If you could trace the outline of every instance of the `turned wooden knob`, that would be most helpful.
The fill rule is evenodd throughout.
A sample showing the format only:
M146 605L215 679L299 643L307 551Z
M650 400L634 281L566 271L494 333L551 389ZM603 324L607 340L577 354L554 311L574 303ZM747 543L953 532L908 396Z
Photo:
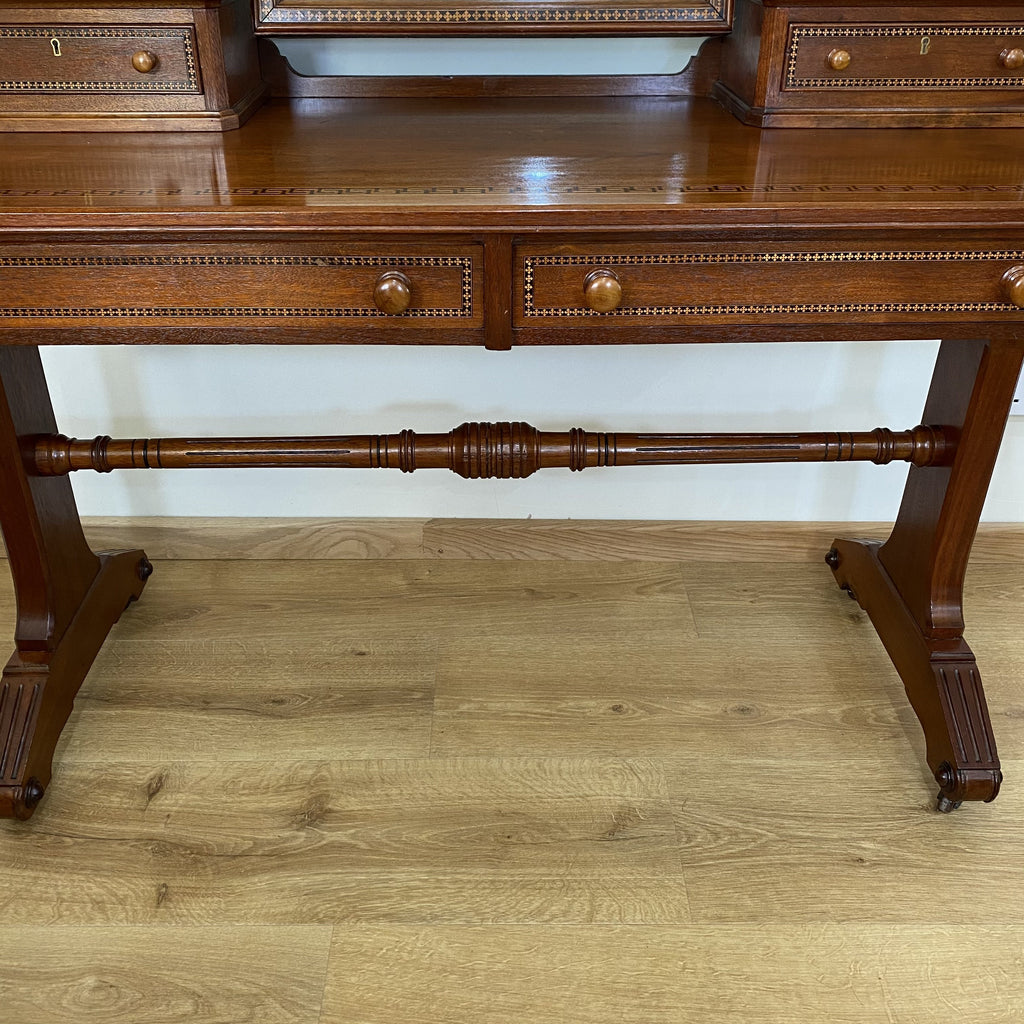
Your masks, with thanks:
M622 286L616 273L609 269L598 269L586 274L583 287L586 306L596 312L609 312L615 309L620 305L622 298Z
M1024 266L1018 265L1007 270L1002 279L1003 292L1008 302L1019 308L1024 308Z
M389 271L379 275L374 288L373 297L376 307L383 313L390 315L397 315L403 313L408 309L411 299L411 282L405 274L395 271Z
M1024 49L1018 48L1006 48L999 54L999 61L1004 68L1011 70L1016 70L1024 66Z
M837 48L830 51L826 59L827 65L832 69L838 71L842 71L846 69L850 66L852 59L851 55L848 51Z
M148 51L143 50L137 52L133 55L131 60L133 68L139 73L146 74L150 72L156 67L158 60L156 55Z

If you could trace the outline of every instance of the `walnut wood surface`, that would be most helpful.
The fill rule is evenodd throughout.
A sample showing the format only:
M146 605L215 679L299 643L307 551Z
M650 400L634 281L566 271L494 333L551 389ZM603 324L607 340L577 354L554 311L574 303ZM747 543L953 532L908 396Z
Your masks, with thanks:
M83 134L10 136L0 150L0 348L9 414L0 422L5 494L0 507L20 600L34 626L13 663L2 709L17 756L3 768L4 813L26 815L49 776L50 757L71 699L112 621L144 583L145 565L138 550L106 560L93 585L98 563L82 542L66 479L43 479L38 469L68 468L74 455L105 469L108 458L134 460L131 443L82 448L58 441L34 347L42 343L263 342L377 343L558 344L944 337L924 421L948 443L933 465L934 439L865 435L854 442L863 457L881 457L890 442L915 461L899 522L876 560L862 544L839 540L831 564L877 622L925 729L929 763L947 804L994 797L1000 774L979 675L961 635L963 573L1024 350L1024 311L1015 302L1024 161L1002 131L985 129L762 132L743 126L709 99L679 96L463 98L294 99L273 101L237 132L216 136L112 135L100 146ZM524 427L468 425L453 436L426 436L416 457L478 475L520 476L554 454L572 466L602 459L600 435L573 450L572 434L541 436ZM21 677L27 654L51 652L52 704L37 719ZM612 269L622 284L621 304L600 314L586 306L586 276ZM374 306L374 288L388 272L408 278L409 308L388 316ZM674 456L712 457L722 438L669 438ZM402 610L403 621L428 631L444 611L434 604ZM279 443L242 440L243 458L271 459ZM778 439L760 436L756 456L779 456ZM819 435L804 453L827 457L833 443ZM386 441L401 465L413 437ZM53 510L38 498L51 484L62 505ZM676 628L675 608L647 628ZM224 441L213 458L235 458L239 449ZM729 458L750 440L732 437L724 447ZM186 443L168 454L188 461L196 451ZM51 465L32 464L40 441ZM66 623L63 644L47 624Z
M519 224L597 232L607 228L698 229L713 237L742 227L771 228L774 239L783 225L815 227L838 248L856 247L862 240L851 228L931 225L920 236L926 249L936 242L935 224L966 229L1011 218L1020 211L1024 156L1006 131L962 129L760 132L739 124L710 99L671 97L599 97L300 99L270 101L240 130L219 135L111 135L98 147L90 136L77 134L8 136L0 156L0 228L59 226L62 230L130 223L136 212L146 212L145 230L155 227L342 226L400 233L409 230L515 229Z

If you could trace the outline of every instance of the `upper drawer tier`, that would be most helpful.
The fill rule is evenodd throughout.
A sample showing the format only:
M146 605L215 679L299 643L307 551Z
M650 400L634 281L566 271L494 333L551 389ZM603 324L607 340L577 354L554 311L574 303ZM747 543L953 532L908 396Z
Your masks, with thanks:
M1024 86L1024 25L926 24L793 24L790 29L784 84L786 90L807 89L1004 89Z
M120 27L59 25L47 27L31 26L0 26L0 93L32 94L49 93L200 93L202 89L193 30L188 27Z

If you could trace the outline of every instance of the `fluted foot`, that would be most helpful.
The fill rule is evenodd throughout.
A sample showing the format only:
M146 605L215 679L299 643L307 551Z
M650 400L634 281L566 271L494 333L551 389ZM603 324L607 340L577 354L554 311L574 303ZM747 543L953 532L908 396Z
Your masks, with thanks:
M53 754L62 729L71 713L74 698L107 634L128 603L138 598L152 569L141 550L100 554L101 569L61 639L52 650L16 652L5 667L0 685L0 817L28 819L42 799L51 776Z

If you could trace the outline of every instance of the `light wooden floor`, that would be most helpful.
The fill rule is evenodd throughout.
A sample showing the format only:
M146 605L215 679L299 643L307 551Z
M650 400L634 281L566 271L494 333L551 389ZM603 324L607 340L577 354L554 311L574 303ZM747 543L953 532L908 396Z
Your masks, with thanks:
M607 538L609 562L540 542L532 561L451 526L427 557L308 561L200 558L160 562L143 599L122 618L86 683L58 751L54 784L30 823L0 823L0 1018L11 1024L222 1022L357 1024L1012 1024L1024 1019L1024 541L980 551L969 578L968 636L980 658L1008 782L996 803L937 816L918 726L866 617L836 587L820 558L833 533L805 531L760 552L733 527L729 544L690 532L659 562L629 533L582 526ZM10 634L14 606L5 562L0 564L0 630Z

